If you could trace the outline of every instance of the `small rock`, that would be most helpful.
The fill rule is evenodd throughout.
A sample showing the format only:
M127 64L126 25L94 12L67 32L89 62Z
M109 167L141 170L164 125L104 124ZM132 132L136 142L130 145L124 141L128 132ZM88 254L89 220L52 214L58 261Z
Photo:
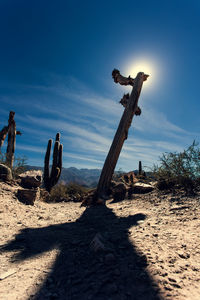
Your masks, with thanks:
M39 175L32 175L34 176L27 175L29 176L24 176L20 177L21 179L21 183L22 187L31 189L32 188L36 188L40 186L41 185L42 177Z
M190 254L189 253L179 252L178 253L179 257L184 258L182 259L186 259L190 258Z
M49 192L42 188L40 188L40 199L45 202L48 202L50 200L50 196Z
M168 279L171 283L172 282L176 283L176 280L173 278L168 277Z
M27 205L34 205L34 202L39 199L40 193L40 192L39 188L35 188L37 189L18 189L17 196L17 197L19 200L21 202Z
M113 186L111 188L114 201L116 201L117 202L125 199L126 193L128 190L128 188L125 183L121 182L119 183L113 182Z
M153 187L152 185L139 182L135 183L133 188L135 193L141 193L141 194L150 192L154 189L154 185Z
M12 173L11 169L7 166L3 164L0 164L0 179L4 181L11 181L12 179Z
M16 273L18 271L15 269L11 269L5 272L0 274L0 280L2 280Z

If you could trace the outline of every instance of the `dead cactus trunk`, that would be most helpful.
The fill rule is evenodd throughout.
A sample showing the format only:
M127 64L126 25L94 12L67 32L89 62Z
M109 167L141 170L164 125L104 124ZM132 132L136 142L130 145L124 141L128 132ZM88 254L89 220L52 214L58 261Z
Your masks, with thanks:
M8 127L6 127L4 127L4 134L3 136L5 140L5 138L7 133L8 133L7 151L6 154L6 163L11 169L13 168L14 158L15 147L16 139L16 135L21 135L21 133L20 131L16 131L16 124L14 119L15 113L14 111L10 111L8 123ZM4 140L2 140L2 144L3 142ZM7 130L7 128L8 128L8 132Z
M114 69L112 74L113 78L116 83L120 83L122 85L129 85L133 86L133 88L130 96L126 94L126 103L123 105L125 109L121 119L106 159L101 173L97 188L95 203L99 197L105 199L106 199L110 184L114 171L116 165L122 148L124 143L128 136L128 131L132 121L134 115L138 110L138 101L143 83L149 76L141 72L137 74L137 76L135 79L123 77L118 70Z

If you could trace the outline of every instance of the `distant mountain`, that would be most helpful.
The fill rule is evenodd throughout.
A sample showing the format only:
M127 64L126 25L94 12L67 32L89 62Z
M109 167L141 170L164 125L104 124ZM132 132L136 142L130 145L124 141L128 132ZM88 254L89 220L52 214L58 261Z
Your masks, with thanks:
M66 183L72 182L75 183L89 187L94 187L97 185L98 181L101 171L100 169L78 169L74 167L69 167L71 168L63 168L62 171L61 175L60 180L65 182Z
M101 173L101 169L78 169L74 167L64 168L63 166L59 182L61 181L67 184L70 183L75 183L79 184L83 186L90 187L96 187ZM42 167L32 166L27 165L26 168L26 170L42 170L43 172L43 168ZM134 170L134 173L137 174L138 172L138 170ZM116 171L115 173L121 174L122 172ZM146 172L147 175L150 175L150 172Z
M101 171L101 169L78 169L74 167L71 167L67 168L62 168L61 176L60 177L59 181L62 181L66 183L66 184L72 182L72 183L76 183L84 186L91 187L96 187ZM32 166L27 165L26 168L26 170L42 170L43 172L43 168L42 167Z

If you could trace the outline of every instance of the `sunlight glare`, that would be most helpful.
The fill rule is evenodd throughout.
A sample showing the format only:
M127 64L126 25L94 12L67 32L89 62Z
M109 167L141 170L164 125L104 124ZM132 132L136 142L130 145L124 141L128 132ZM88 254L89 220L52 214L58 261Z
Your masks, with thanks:
M125 67L126 76L130 76L129 75L134 78L136 77L138 72L144 72L144 73L149 75L148 79L145 82L145 87L151 87L155 86L155 84L157 77L157 71L154 63L150 61L143 59L141 59L137 60L136 58L135 63L130 63L130 62L128 63L126 69Z

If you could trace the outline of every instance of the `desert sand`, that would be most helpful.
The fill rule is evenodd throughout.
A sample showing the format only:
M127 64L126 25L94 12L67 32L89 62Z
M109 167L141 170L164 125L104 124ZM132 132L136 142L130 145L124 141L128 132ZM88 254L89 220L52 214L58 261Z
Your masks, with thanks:
M143 195L135 194L131 200L127 199L123 201L115 203L110 199L105 207L96 207L86 208L75 202L47 203L38 200L34 206L24 205L15 196L17 185L11 185L0 182L0 300L55 299L69 300L82 299L122 300L129 299L145 299L200 300L200 194L193 196L187 196L183 193L167 194L156 191ZM99 244L94 245L94 238L98 240Z

